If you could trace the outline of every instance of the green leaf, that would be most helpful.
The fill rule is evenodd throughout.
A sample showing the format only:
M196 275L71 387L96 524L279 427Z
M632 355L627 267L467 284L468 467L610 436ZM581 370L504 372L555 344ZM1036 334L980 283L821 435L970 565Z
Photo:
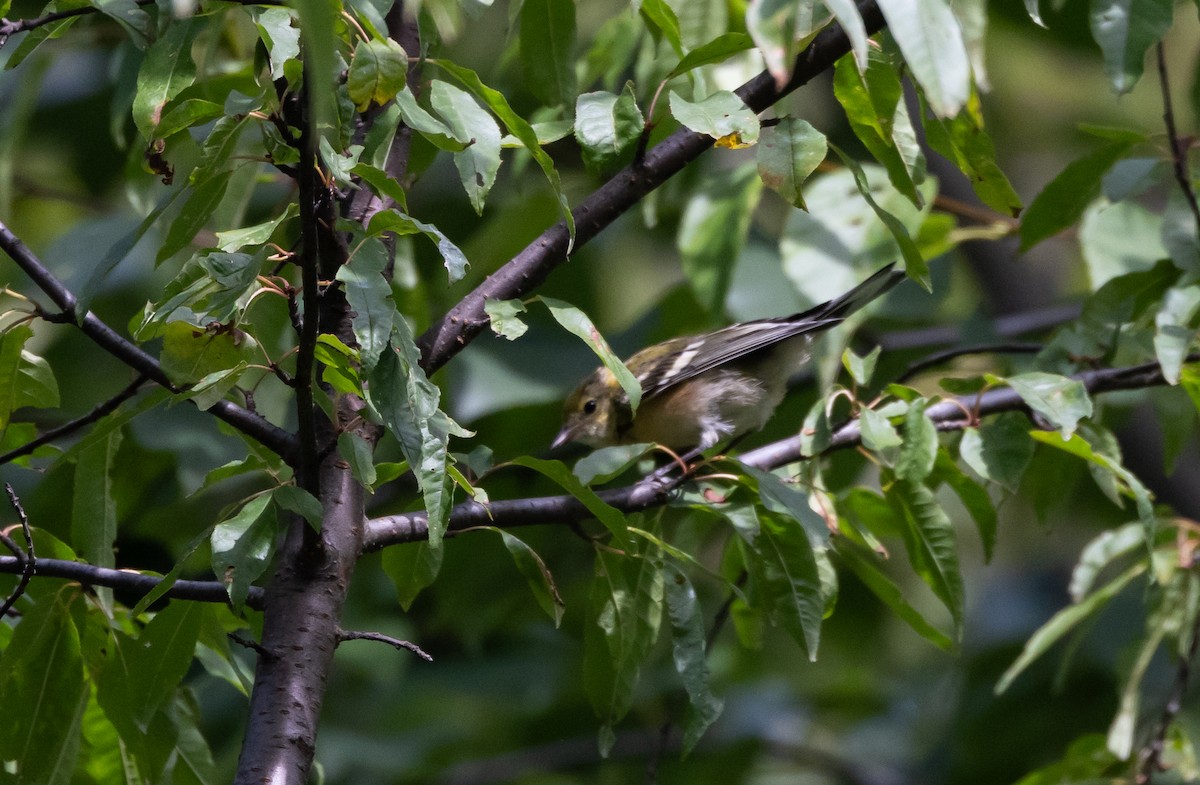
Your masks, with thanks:
M515 565L526 581L540 607L554 620L556 628L560 625L565 608L565 604L559 593L552 575L542 558L527 544L515 536L503 530L487 527L500 535L506 548L513 559Z
M360 161L350 168L349 173L357 176L379 195L391 199L403 211L407 211L407 194L401 184L389 176L384 170Z
M1011 492L1015 492L1033 455L1034 445L1030 438L1026 419L1023 415L1010 413L988 420L976 428L965 428L960 445L960 455L967 464L982 477L998 484Z
M680 221L676 243L681 255L683 271L700 305L710 314L723 314L735 264L746 242L752 217L762 192L762 183L753 164L747 163L734 170L717 172L702 181L689 198Z
M385 549L382 556L382 567L396 587L400 608L406 612L410 609L414 600L422 589L432 584L440 570L445 551L440 547L434 548L424 541Z
M115 567L114 545L117 535L117 517L116 502L113 495L113 466L121 440L121 431L112 431L104 439L80 452L77 457L74 478L71 517L71 540L74 550L84 559L97 567ZM111 590L105 590L105 607L111 607Z
M516 339L525 334L528 329L528 325L520 319L519 315L527 311L524 302L516 299L504 300L486 299L484 307L488 315L492 330L498 335L502 336L511 341Z
M828 145L825 136L805 120L787 117L782 119L777 125L764 128L756 152L757 169L762 182L794 206L804 210L805 206L800 187L824 160L828 152Z
M784 85L790 77L801 40L813 32L812 17L813 7L787 0L759 0L747 4L745 20L747 30L761 54L768 70L774 78L777 85Z
M632 444L605 447L594 450L578 460L573 467L573 474L585 485L589 486L598 483L605 483L618 476L641 459L654 446L646 444Z
M952 651L955 647L954 640L933 625L915 608L906 601L900 589L880 568L875 562L873 554L867 554L858 544L841 537L836 543L836 551L842 562L862 581L864 585L903 621L924 638L944 651Z
M511 464L532 469L553 481L581 502L609 531L622 549L631 548L631 542L627 530L628 524L625 514L604 502L590 489L585 486L560 461L539 459L528 456L520 456L512 460Z
M349 465L352 475L364 488L371 489L376 481L376 472L373 460L371 445L360 436L349 431L343 431L338 437L337 446L339 456Z
M285 76L285 66L289 60L298 59L300 52L300 29L293 24L293 11L285 7L269 7L255 9L254 17L260 36L267 48L271 64L271 80L277 80Z
M849 54L837 61L834 79L834 93L843 108L855 134L876 160L886 168L891 184L915 205L921 208L923 200L917 186L926 179L926 163L919 147L909 147L908 141L915 138L902 98L903 94L899 73L888 56L878 50L871 50L865 72L861 70Z
M843 365L851 375L855 382L860 385L867 385L872 377L879 357L883 347L877 346L865 356L860 356L848 348L843 351L842 358Z
M290 4L297 12L303 50L305 57L304 79L313 124L320 136L325 137L339 127L336 86L341 59L335 51L335 32L339 21L334 4L320 0L292 0Z
M272 500L280 509L289 511L299 515L316 531L321 531L323 519L323 510L321 502L314 496L306 490L295 485L283 485L274 489L271 496Z
M183 322L169 322L165 327L161 363L164 372L177 386L195 383L214 373L239 371L245 364L261 359L256 342L247 334L235 328L208 330L198 328Z
M1147 534L1152 534L1157 526L1157 520L1154 513L1151 493L1142 482L1131 472L1117 461L1095 449L1077 433L1065 438L1057 432L1033 431L1029 434L1034 440L1067 452L1081 458L1111 474L1123 484L1122 490L1134 499L1137 512Z
M402 318L396 318L393 325L392 350L385 350L368 376L368 398L390 432L396 437L420 487L427 512L430 548L439 548L448 523L453 491L453 483L446 469L451 459L448 452L449 436L467 433L439 409L440 391L428 379L420 366L420 356L407 322Z
M256 225L216 233L217 241L217 246L220 250L230 253L237 251L248 245L255 246L262 245L268 241L280 225L295 218L299 211L298 205L293 202L288 204L284 211L275 218Z
M145 48L153 29L153 24L149 15L133 0L92 0L93 7L120 25L129 35L134 45L140 49Z
M1000 678L995 688L997 694L1003 693L1013 681L1036 659L1083 621L1097 613L1130 583L1145 571L1148 564L1141 562L1132 566L1120 575L1082 600L1067 607L1057 613L1031 636L1025 645L1021 654Z
M203 125L224 115L224 109L220 104L202 99L189 98L171 106L163 113L155 131L156 138L165 139L179 132L198 125Z
M369 372L386 349L391 336L394 319L398 317L392 297L392 291L385 273L389 265L389 253L383 242L375 237L367 237L360 245L349 261L337 270L336 279L343 283L348 305L352 311L352 325L360 356L363 371Z
M21 372L23 349L24 345L33 335L32 329L27 324L17 324L0 334L0 429L7 427L13 412L20 404L22 384Z
M666 0L641 0L640 5L640 12L647 25L653 34L666 40L678 56L683 57L684 51L679 20L674 9Z
M525 85L547 106L569 106L576 93L574 48L576 40L575 0L524 0L520 7L520 52L525 78Z
M672 564L666 564L667 578L665 584L665 595L671 627L673 660L689 699L690 708L682 742L684 757L691 752L705 731L719 717L724 703L712 693L709 670L706 657L705 624L695 589L684 573Z
M614 167L630 155L642 133L645 121L636 101L631 82L627 82L620 95L607 92L592 92L579 95L575 105L574 135L581 147L585 164L591 172L603 172Z
M873 409L863 408L859 413L860 428L864 446L875 452L879 452L902 445L903 441L896 428L886 416Z
M1131 554L1144 553L1146 542L1144 527L1140 523L1134 522L1103 532L1088 543L1081 552L1079 559L1072 572L1068 591L1073 603L1082 602L1093 590L1102 571L1120 559Z
M985 562L990 562L993 555L998 521L996 511L986 490L963 472L946 451L942 449L938 451L935 469L934 480L946 484L953 490L975 522L979 531L984 551Z
M1194 285L1169 289L1156 316L1156 333L1154 339L1155 352L1165 379L1170 384L1178 384L1184 362L1196 335L1194 324L1196 315L1200 308L1200 285Z
M175 693L191 665L204 613L203 605L194 602L176 601L170 603L151 620L142 631L136 645L125 651L129 671L137 676L126 683L135 721L143 729L148 727L153 716Z
M754 479L760 499L765 509L784 516L788 519L800 524L800 528L807 533L814 548L822 548L827 547L831 532L822 517L812 510L808 495L798 490L793 485L786 483L774 473L743 464L742 468L746 474Z
M11 782L67 785L79 748L80 721L89 696L89 687L85 680L80 635L61 594L47 594L24 608L21 623L16 626L0 660L0 702L6 709L0 713L0 759L19 762L20 778Z
M745 33L735 32L727 32L687 53L665 78L669 80L703 66L723 62L734 55L753 48L754 42L752 38Z
M917 483L925 479L932 472L938 451L938 442L936 426L925 414L929 401L923 398L913 402L905 413L903 441L895 469L896 475L899 479Z
M514 112L503 94L483 84L475 72L446 60L429 60L452 75L487 106L525 146L543 171L555 194L570 238L568 253L573 245L575 233L575 222L562 188L561 180L551 158L540 146L536 133L530 124Z
M932 285L928 266L903 223L894 215L881 207L872 196L870 185L861 167L837 147L831 144L830 146L851 172L860 194L891 234L898 246L905 262L906 271L909 277L921 284L927 291L931 291Z
M395 96L396 105L405 124L422 135L439 149L451 152L459 152L465 150L471 143L472 136L460 137L454 128L438 119L420 106L411 91L406 87ZM378 162L376 166L382 166L383 162Z
M698 133L705 134L717 140L719 146L742 147L754 144L758 139L760 131L760 123L757 115L747 107L741 98L728 91L717 91L698 102L690 102L672 90L668 99L672 114L681 124Z
M225 585L235 612L240 613L251 585L266 570L274 550L277 526L274 508L270 507L271 494L261 494L246 502L236 514L220 523L214 528L211 538L212 570Z
M942 119L928 112L924 113L923 126L929 146L955 164L966 175L979 199L998 213L1016 218L1024 206L1006 176L997 164L994 144L986 129L978 95L973 92L970 99L959 113L952 118Z
M943 117L953 117L969 98L971 83L970 64L960 26L946 0L890 0L881 6L889 33L894 37L915 80L919 84L936 115Z
M752 595L756 606L760 607L774 623L782 627L803 647L811 661L816 660L820 636L820 629L826 605L811 538L803 526L764 513L760 518L760 527L756 536L744 529L737 529L748 549L747 567L752 583Z
M361 113L373 104L382 105L391 100L406 87L408 56L404 49L393 38L360 41L355 48L346 78L346 87L350 98Z
M632 410L636 413L641 397L641 388L640 383L612 351L607 342L584 313L570 304L551 298L539 296L539 300L544 303L557 322L570 332L584 341L600 359L603 364L615 377L629 399Z
M818 399L811 407L806 415L800 433L802 455L811 457L818 455L830 446L832 437L832 429L829 419L825 399Z
M456 282L464 276L469 263L464 253L437 227L393 210L387 210L377 213L371 220L368 227L368 234L377 235L386 232L393 232L398 235L421 233L436 243L448 273L450 283Z
M132 110L134 122L142 136L148 140L154 138L166 104L194 82L196 75L196 67L191 55L192 42L202 26L198 18L189 18L184 20L174 21L167 27L165 33L149 47L138 74L136 94L133 101Z
M934 592L947 608L953 620L956 640L961 638L964 608L963 586L953 525L947 514L940 506L931 490L922 483L898 480L887 491L887 496L894 509L903 513L906 524L903 533L905 543L914 571Z
M1125 139L1107 144L1072 162L1041 191L1025 211L1020 226L1021 250L1025 251L1078 221L1088 205L1100 192L1102 177L1134 144L1135 140Z
M1171 27L1174 5L1170 0L1091 0L1089 14L1091 31L1104 56L1105 69L1117 94L1129 93L1142 75L1146 51L1161 39Z
M1058 375L1041 372L1029 372L1008 378L1007 382L1022 399L1032 409L1060 430L1064 439L1070 438L1081 419L1092 416L1093 411L1092 402L1083 384L1079 381Z
M596 576L592 585L591 618L585 629L585 683L590 701L609 732L602 731L602 754L604 739L611 737L611 728L629 709L642 664L657 639L662 617L664 590L663 564L660 553L652 551L641 557L617 554L598 549L596 553Z

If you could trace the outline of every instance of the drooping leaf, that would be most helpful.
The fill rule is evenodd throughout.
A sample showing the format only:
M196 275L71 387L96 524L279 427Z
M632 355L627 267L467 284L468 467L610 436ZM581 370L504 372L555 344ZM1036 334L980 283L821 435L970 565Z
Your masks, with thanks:
M372 218L368 227L368 234L377 235L386 232L393 232L399 235L423 234L437 244L451 283L461 279L469 266L469 262L460 248L456 245L437 227L393 210L386 210L378 213Z
M201 26L200 21L196 17L175 21L169 25L163 35L150 46L138 74L136 95L133 102L132 112L135 125L146 140L153 138L166 104L194 82L196 75L196 67L191 55L191 45Z
M758 174L764 184L776 192L794 206L805 209L801 187L804 182L824 160L829 149L825 136L805 120L789 117L783 119L776 125L764 128L756 152Z
M1132 90L1142 74L1147 50L1164 36L1172 22L1174 3L1169 0L1090 0L1089 18L1092 34L1104 55L1105 69L1116 92L1121 95Z
M433 548L425 540L407 546L388 548L383 552L382 567L397 589L398 601L402 610L408 611L416 597L422 589L432 584L440 570L445 551L441 547Z
M972 90L971 97L957 115L949 118L940 118L930 112L924 113L923 125L928 143L936 151L956 164L967 177L979 199L998 213L1015 218L1020 214L1023 204L1007 177L997 164L994 144L986 129L978 94Z
M373 104L382 105L391 100L406 87L408 56L404 49L392 38L361 41L355 48L346 78L346 85L350 98L361 113Z
M559 324L585 342L599 358L603 364L616 378L629 400L632 409L635 413L641 397L641 386L639 382L612 351L607 342L584 313L570 304L551 298L539 297Z
M244 504L238 512L215 527L211 536L212 562L213 571L225 585L235 612L241 612L250 586L266 570L274 550L277 525L270 494L260 494Z
M559 461L539 459L528 456L519 456L511 462L516 465L532 469L552 480L582 503L609 531L619 546L626 549L630 547L630 539L627 531L628 523L624 514L600 499L591 489L587 487Z
M695 589L684 573L672 564L666 564L665 596L671 625L673 659L689 699L689 711L682 744L685 756L693 749L706 729L718 718L723 708L723 701L712 693L706 654L704 620Z
M492 529L499 534L515 565L526 581L538 604L554 621L556 628L560 625L565 608L565 604L558 590L552 575L544 561L527 543L508 532L498 529Z
M394 318L399 318L393 301L391 288L385 275L389 262L388 250L379 238L369 237L364 239L350 260L338 269L336 278L343 283L348 304L353 312L352 324L359 351L363 371L369 372L386 349L391 335Z
M941 117L953 117L970 96L970 64L960 26L946 0L888 0L880 5L887 23L889 32L895 39L914 78L921 87L935 114Z
M1031 663L1085 620L1098 612L1131 582L1145 571L1147 565L1143 562L1132 566L1108 583L1093 592L1081 601L1072 604L1057 613L1028 639L1021 654L999 679L995 688L997 694L1004 692L1008 687Z
M924 483L899 480L891 485L887 492L887 497L896 511L902 514L906 524L903 534L910 561L916 573L933 591L949 611L954 624L956 640L961 638L964 610L963 582L959 564L956 539L952 523L930 489Z
M938 443L936 425L924 414L929 402L925 399L919 399L911 404L905 416L903 439L895 470L898 478L912 482L919 482L925 479L933 469L938 449Z

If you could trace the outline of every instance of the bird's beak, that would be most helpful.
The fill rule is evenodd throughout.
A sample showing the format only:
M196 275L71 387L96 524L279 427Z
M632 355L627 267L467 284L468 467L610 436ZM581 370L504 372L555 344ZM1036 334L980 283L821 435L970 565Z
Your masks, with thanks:
M553 441L550 448L552 450L556 450L573 441L575 437L573 429L569 426L564 426Z

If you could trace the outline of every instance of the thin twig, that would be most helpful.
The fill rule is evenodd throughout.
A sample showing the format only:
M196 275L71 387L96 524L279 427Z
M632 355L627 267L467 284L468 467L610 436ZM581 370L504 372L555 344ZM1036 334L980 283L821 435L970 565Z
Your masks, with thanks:
M406 650L415 654L428 662L432 662L434 658L414 643L376 632L356 631L349 631L343 630L338 633L339 642L354 640L368 640L385 643L397 649Z
M27 443L0 456L0 465L6 464L17 458L31 453L38 448L81 429L114 411L124 402L133 397L148 380L146 374L140 374L133 382L116 395L95 407L91 412L47 431Z
M1180 710L1190 682L1192 663L1200 647L1200 613L1193 620L1192 636L1187 654L1178 658L1174 683L1158 721L1155 732L1147 743L1140 751L1138 772L1135 778L1136 785L1147 785L1151 780L1152 776L1162 768L1162 755L1166 745L1166 735Z
M26 542L26 547L23 551L7 534L3 534L3 544L13 552L15 558L22 563L22 571L20 580L14 590L0 607L0 619L3 619L16 602L24 593L37 568L37 561L28 518L18 497L10 484L6 483L5 487L10 503L20 519L22 531Z
M974 346L953 348L934 353L910 363L895 381L899 383L903 383L918 373L929 368L938 366L950 360L963 356L983 354L1024 353L1032 354L1040 351L1045 348L1043 344L1028 342L984 344Z
M273 660L278 659L278 654L266 648L256 641L245 637L235 632L228 632L227 637L233 642L243 647L251 650L257 653L260 657Z
M1156 48L1159 77L1163 106L1163 117L1171 150L1175 177L1188 204L1196 224L1198 233L1200 230L1200 207L1188 173L1187 150L1176 129L1167 68L1164 43L1160 39Z

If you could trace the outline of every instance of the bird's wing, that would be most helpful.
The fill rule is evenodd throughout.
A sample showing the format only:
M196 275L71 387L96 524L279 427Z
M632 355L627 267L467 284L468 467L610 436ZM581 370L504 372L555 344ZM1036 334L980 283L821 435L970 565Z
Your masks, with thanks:
M820 332L838 324L867 303L889 290L905 277L905 272L894 269L894 263L881 269L855 288L840 297L794 315L745 322L695 337L674 339L675 348L649 371L638 378L645 397L652 397L686 380L795 336Z

